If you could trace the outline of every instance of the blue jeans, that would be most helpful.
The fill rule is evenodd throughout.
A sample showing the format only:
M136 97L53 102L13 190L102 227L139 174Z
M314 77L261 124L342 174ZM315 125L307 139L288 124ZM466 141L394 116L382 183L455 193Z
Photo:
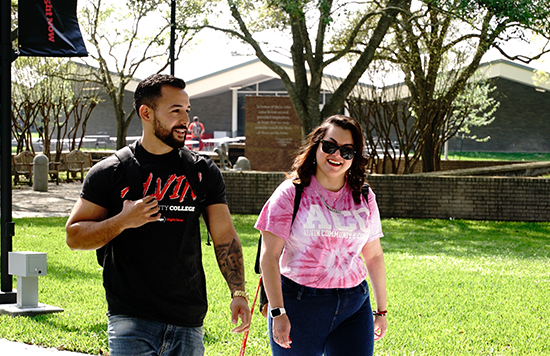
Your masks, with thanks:
M109 315L108 337L109 347L111 356L159 356L163 355L168 356L176 355L181 356L203 356L205 351L203 340L203 336L202 327L184 327L172 325L141 318L130 317L122 315Z
M374 326L367 281L363 281L360 285L347 289L320 289L305 287L283 276L281 281L285 308L291 324L290 337L292 341L291 348L287 349L281 347L273 341L272 326L272 318L268 316L268 325L272 355L277 356L344 356L373 356L374 342Z

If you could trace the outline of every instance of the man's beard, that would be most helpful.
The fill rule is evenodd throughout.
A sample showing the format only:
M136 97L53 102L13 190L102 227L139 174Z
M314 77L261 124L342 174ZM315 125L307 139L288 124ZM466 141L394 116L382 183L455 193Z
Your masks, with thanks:
M154 133L157 138L167 145L175 149L182 148L185 144L185 138L180 141L175 138L173 133L175 129L183 129L187 131L186 126L176 127L169 129L161 124L159 120L155 117L153 122L154 124Z

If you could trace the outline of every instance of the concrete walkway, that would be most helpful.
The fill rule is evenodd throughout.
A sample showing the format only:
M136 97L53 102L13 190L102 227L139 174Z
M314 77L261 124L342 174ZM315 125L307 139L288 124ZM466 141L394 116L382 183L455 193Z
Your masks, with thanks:
M29 345L21 343L0 339L0 355L5 356L72 356L91 356L89 355L80 353L65 351L61 351L54 348L46 348L33 345Z
M12 189L12 218L35 217L68 216L79 196L82 185L80 182L72 182L70 183L61 183L57 185L54 183L49 183L47 192L34 191L32 187L27 185L19 185Z
M71 183L61 183L57 185L54 183L48 183L48 192L35 192L31 186L18 186L12 189L12 218L35 217L45 217L68 216L79 196L81 185L80 181ZM85 354L48 348L0 339L0 356L78 356L82 355L91 356Z

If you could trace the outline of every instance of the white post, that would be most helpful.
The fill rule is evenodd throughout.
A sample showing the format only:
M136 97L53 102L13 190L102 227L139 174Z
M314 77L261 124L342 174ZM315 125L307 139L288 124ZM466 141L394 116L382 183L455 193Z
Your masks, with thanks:
M232 137L237 137L238 125L238 89L240 88L231 88L232 92Z
M17 276L17 306L21 308L38 307L38 277L27 277Z

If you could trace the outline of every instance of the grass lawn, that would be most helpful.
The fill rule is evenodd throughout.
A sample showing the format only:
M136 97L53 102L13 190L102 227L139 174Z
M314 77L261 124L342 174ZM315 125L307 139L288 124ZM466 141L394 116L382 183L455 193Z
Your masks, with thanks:
M547 355L550 349L550 223L494 222L481 221L392 219L383 221L385 237L381 240L385 251L388 285L389 330L386 337L375 345L375 355ZM31 219L16 219L16 232L13 245L15 251L31 250L48 253L48 275L39 279L39 302L64 308L65 312L28 318L0 316L0 338L100 355L107 353L105 303L101 281L101 270L93 252L70 251L64 242L64 218L35 218ZM210 306L204 329L207 355L238 355L243 335L230 333L229 293L216 264L212 247L203 245L205 267L207 275ZM245 256L248 293L254 295L258 280L253 271L258 233L252 228L256 215L233 215L234 221L242 241ZM255 312L246 350L246 355L269 355L265 319Z
M514 161L550 161L550 153L518 153L508 152L504 153L500 152L449 152L448 157L451 160L493 160Z

